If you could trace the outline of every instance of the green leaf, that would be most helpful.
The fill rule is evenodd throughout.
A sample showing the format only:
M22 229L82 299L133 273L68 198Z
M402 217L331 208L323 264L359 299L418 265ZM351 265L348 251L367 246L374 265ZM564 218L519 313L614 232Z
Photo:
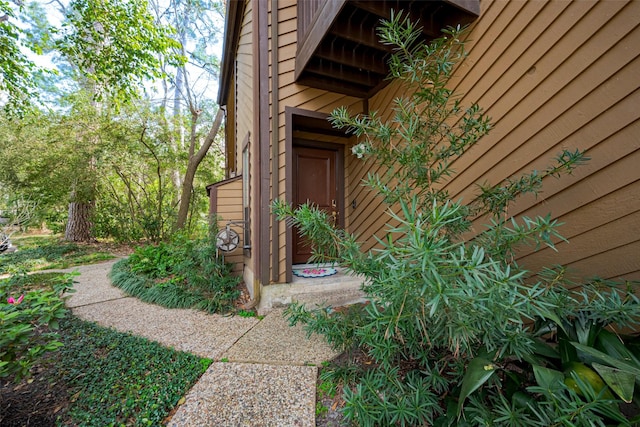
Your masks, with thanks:
M640 361L635 355L616 334L606 330L602 330L597 338L595 347L600 350L611 356L622 360L625 362L640 368Z
M490 378L495 372L495 366L492 362L485 358L477 357L471 361L468 366L461 385L461 390L459 398L457 411L459 415L462 409L464 400Z
M534 375L539 386L545 389L550 390L554 390L558 388L558 384L564 382L564 375L562 372L544 367L537 365L533 365Z
M553 321L554 323L566 333L568 334L564 327L564 324L556 313L542 306L538 307L536 307L537 312L538 310L539 315L546 319Z
M516 408L532 408L538 405L530 394L522 391L516 391L512 396L512 402Z
M591 364L596 372L597 371L604 381L621 399L627 403L631 403L632 402L635 383L635 378L634 374L628 371L618 369L596 363Z
M560 355L557 349L539 339L535 339L533 342L533 352L538 355L544 356L553 359L559 359Z
M570 362L574 362L579 360L576 348L572 346L570 340L569 335L564 332L564 328L563 331L558 331L558 349L563 366Z
M579 344L580 343L572 342L570 343L579 350L600 360L618 369L627 371L633 374L633 375L640 376L640 369L632 365L598 350L591 347Z

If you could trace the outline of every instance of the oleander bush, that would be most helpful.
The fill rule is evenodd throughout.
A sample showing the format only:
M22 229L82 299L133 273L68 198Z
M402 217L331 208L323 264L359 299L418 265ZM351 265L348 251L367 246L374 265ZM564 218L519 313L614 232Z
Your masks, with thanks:
M298 228L313 243L315 260L335 262L363 278L367 303L342 310L325 307L310 309L294 303L286 313L292 323L302 322L309 332L322 333L337 349L363 354L343 392L345 419L361 426L402 425L459 425L578 426L630 425L637 420L627 406L639 403L633 385L639 385L636 362L627 359L637 347L637 339L617 337L621 345L610 351L613 339L606 328L613 326L637 333L640 313L637 283L584 282L578 290L570 291L563 286L573 287L562 267L552 266L538 273L514 262L516 250L524 245L553 248L562 237L551 214L532 218L509 216L509 207L521 194L539 193L545 180L564 177L588 159L583 151L561 151L547 169L509 178L497 185L479 184L476 199L465 202L450 199L444 185L455 173L451 164L491 130L491 121L477 104L464 108L447 83L464 53L464 29L451 28L427 46L416 42L420 30L399 13L379 27L380 40L393 48L390 77L404 84L408 95L393 100L393 116L384 121L378 113L353 116L343 107L332 112L333 126L347 129L360 139L352 153L375 166L364 182L386 206L390 224L376 248L364 253L358 237L334 227L326 213L306 204L295 209L278 200L272 208L279 218ZM474 218L486 218L486 226L471 240L464 238ZM633 379L622 387L615 383L625 374Z

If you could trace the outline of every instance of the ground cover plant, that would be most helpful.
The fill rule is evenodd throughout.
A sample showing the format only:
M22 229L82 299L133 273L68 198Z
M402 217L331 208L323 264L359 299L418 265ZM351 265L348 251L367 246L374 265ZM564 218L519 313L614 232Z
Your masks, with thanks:
M160 425L170 414L178 402L209 365L212 361L163 347L155 343L76 319L65 309L61 295L69 292L74 275L52 272L27 274L22 272L0 280L0 426L36 426L71 425L80 426L109 425ZM88 253L100 248L93 246L85 246ZM36 245L41 239L28 238Z
M524 245L556 248L554 243L562 239L557 221L550 215L529 218L509 216L509 206L524 193L538 194L545 180L562 177L587 160L584 152L566 150L559 153L546 169L512 177L497 185L479 184L476 198L466 203L450 199L444 184L456 174L451 164L491 130L490 120L476 104L463 109L458 96L446 86L457 64L464 56L464 33L460 28L445 30L445 36L427 45L416 43L419 32L416 26L398 14L379 28L381 42L392 47L391 77L403 83L408 95L394 100L392 117L384 119L378 114L352 116L344 107L332 112L332 123L348 130L360 138L352 153L379 167L363 181L388 208L389 225L374 250L363 252L357 236L333 227L329 215L307 204L294 209L282 201L274 203L274 213L296 227L313 243L315 260L335 262L365 278L363 287L368 303L337 311L330 307L311 309L295 304L285 312L292 323L303 322L308 331L324 334L330 343L351 355L351 362L334 369L334 384L345 384L343 395L345 420L363 426L398 425L600 426L638 424L640 373L637 357L640 310L639 283L573 283L563 267L550 266L542 271L529 271L514 261L517 249ZM486 218L484 228L476 226L476 237L469 239L472 219ZM624 328L635 335L625 336L612 332Z
M211 360L169 349L153 342L75 319L69 319L65 325L64 344L60 351L63 363L60 367L60 377L68 384L71 395L71 403L65 418L75 425L120 425L145 426L160 425L188 390L210 365Z
M24 381L18 384L7 381L0 381L0 422L3 426L52 425L96 426L101 425L160 426L187 391L197 380L210 364L210 360L170 349L148 340L101 327L69 316L62 321L59 333L62 346L39 362L31 382Z
M174 236L170 242L144 246L137 248L131 256L116 263L111 271L111 279L114 285L144 301L172 308L197 308L211 313L218 312L226 313L235 309L234 305L240 296L239 278L231 275L231 265L224 262L215 245L215 232L211 231L206 237L193 239L181 234Z
M63 269L79 265L94 263L114 258L108 251L96 250L91 245L66 242L61 241L58 236L27 236L12 238L12 243L18 247L18 251L11 253L5 253L0 256L0 274L4 274L22 271L32 271L50 269Z

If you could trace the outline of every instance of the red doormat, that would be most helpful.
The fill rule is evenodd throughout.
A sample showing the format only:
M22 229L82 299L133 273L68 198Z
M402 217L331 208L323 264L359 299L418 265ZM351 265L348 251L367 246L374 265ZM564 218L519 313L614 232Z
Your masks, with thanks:
M314 278L330 276L336 274L337 272L336 268L320 267L314 267L312 268L294 269L293 274L299 277L310 278Z

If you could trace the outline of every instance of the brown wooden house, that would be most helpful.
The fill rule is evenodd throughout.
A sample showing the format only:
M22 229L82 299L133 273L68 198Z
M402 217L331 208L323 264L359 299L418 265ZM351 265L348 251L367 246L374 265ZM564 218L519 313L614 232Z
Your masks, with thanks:
M308 254L290 228L275 219L269 209L274 198L296 203L309 200L331 211L345 228L363 237L383 233L385 219L378 201L359 184L368 171L350 150L357 141L330 127L325 117L337 106L347 106L352 112L385 111L402 88L385 80L387 49L378 43L375 29L380 19L389 17L392 9L402 9L422 23L425 39L436 37L443 26L470 23L468 54L450 84L463 95L464 106L477 101L495 122L492 132L455 163L459 173L447 186L454 199L470 200L476 191L475 183L494 183L530 169L543 169L562 148L585 149L592 160L571 176L545 182L542 197L521 199L510 213L531 216L550 212L566 225L560 231L570 242L557 245L560 252L524 250L518 262L533 269L562 262L582 277L640 279L640 1L572 1L434 0L430 1L282 0L229 0L218 103L226 109L227 180L210 186L211 210L221 215L221 222L244 220L241 245L231 259L238 263L252 297L257 298L266 285L292 282L292 265L307 262Z

